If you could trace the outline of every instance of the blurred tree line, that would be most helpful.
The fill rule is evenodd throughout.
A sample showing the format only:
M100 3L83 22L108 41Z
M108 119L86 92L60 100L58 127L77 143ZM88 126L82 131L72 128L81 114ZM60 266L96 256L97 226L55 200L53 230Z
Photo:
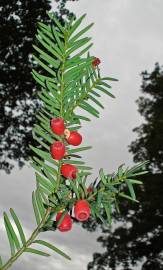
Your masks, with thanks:
M0 0L0 81L0 143L0 169L9 174L14 166L13 161L15 161L21 168L24 164L30 154L28 145L34 143L32 137L31 131L33 125L36 121L35 114L39 106L39 102L36 95L36 89L35 82L31 75L31 71L34 66L31 55L33 51L32 45L34 42L38 21L48 22L48 17L46 11L51 9L52 2L57 2L57 8L55 14L63 25L66 20L72 19L70 18L75 15L66 8L66 2L71 1L78 1L76 0L4 0Z
M137 190L137 196L141 203L136 205L126 201L121 206L121 215L114 214L114 225L112 229L101 227L102 233L98 240L104 248L104 253L95 253L93 256L93 261L89 263L88 270L103 270L108 269L117 270L120 265L122 270L133 270L136 264L140 263L139 269L144 270L163 270L163 202L162 198L163 186L163 75L163 68L156 63L154 70L150 73L146 71L142 73L142 83L141 90L143 94L137 101L139 113L145 118L144 124L134 129L137 134L137 138L129 147L129 151L133 153L134 161L142 161L147 159L150 161L149 166L150 174L143 176L144 185ZM30 73L34 65L31 60L32 46L35 36L38 21L49 21L45 11L51 9L51 1L45 0L5 0L7 1L0 0L0 100L1 104L0 113L0 169L10 173L13 167L12 161L16 161L21 168L29 156L29 150L28 145L33 143L31 133L32 126L36 120L35 113L39 107L39 102L35 94L36 92L35 83ZM58 6L56 14L62 24L75 15L66 8L66 1L78 1L76 0L55 0ZM91 219L83 225L87 230L93 231L101 225Z
M143 186L137 188L136 193L140 204L132 204L126 201L121 204L121 211L120 216L115 213L114 216L114 225L112 230L102 227L102 234L98 239L104 249L104 253L95 253L93 256L93 261L89 263L88 270L101 270L110 269L115 270L119 269L124 270L132 270L136 269L147 270L163 270L163 185L163 68L156 64L154 70L150 73L146 71L142 73L142 81L141 90L143 94L137 101L139 113L143 116L145 120L143 124L133 130L133 131L137 133L137 139L130 144L129 151L133 153L134 161L137 162L147 160L149 160L149 174L141 177L143 181ZM93 231L98 225L98 224L90 220L89 222L83 226ZM138 269L134 267L138 265Z

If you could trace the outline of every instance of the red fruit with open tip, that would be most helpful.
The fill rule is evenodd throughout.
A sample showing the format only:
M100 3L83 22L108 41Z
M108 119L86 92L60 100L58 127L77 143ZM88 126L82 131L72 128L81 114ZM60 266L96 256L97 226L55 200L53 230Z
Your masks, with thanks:
M62 232L66 232L71 230L72 226L72 220L69 214L67 213L64 217L62 221L58 227L57 225L58 230ZM60 219L62 215L62 212L58 212L57 216L56 217L56 221L57 223Z
M55 143L51 145L50 149L52 157L57 160L61 160L64 156L65 154L65 149L66 151L64 143L60 141L58 141L56 142Z
M63 164L61 167L61 171L62 175L66 178L75 179L77 175L76 175L78 171L78 170L74 165L68 164Z
M76 146L80 145L82 141L82 136L76 131L70 131L67 129L65 129L64 133L66 137L67 142L71 145Z
M89 204L86 200L79 200L75 205L74 210L74 214L76 219L80 221L86 221L89 217L91 212Z
M50 123L52 131L56 134L58 135L62 135L63 134L65 129L64 120L61 118L52 118Z
M101 62L101 60L99 58L95 58L92 62L92 65L95 69Z

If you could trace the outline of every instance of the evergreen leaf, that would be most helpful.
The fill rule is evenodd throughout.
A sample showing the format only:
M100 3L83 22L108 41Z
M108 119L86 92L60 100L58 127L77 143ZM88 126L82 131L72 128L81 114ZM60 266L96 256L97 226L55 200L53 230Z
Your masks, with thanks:
M113 88L111 86L101 80L101 81L97 84L102 85L110 89L111 88Z
M43 187L39 187L38 189L42 200L43 204L48 206L49 204L49 199L48 201L47 196L49 196L49 192L47 192L47 189L45 193L45 189Z
M67 57L75 51L80 49L78 48L80 48L86 44L92 39L87 37L85 38L84 38L73 43L73 46L67 51L65 56Z
M123 192L121 192L118 194L121 198L122 197L135 202L137 202L139 201L135 200L131 197L127 195Z
M36 249L31 248L27 248L26 247L25 252L36 254L38 255L47 257L51 255L49 254L44 252Z
M86 14L83 15L78 19L75 21L70 30L68 34L69 36L70 37L80 25L84 18L85 18Z
M61 40L60 39L59 34L56 30L53 24L51 28L52 30L52 32L56 40L57 45L58 44L60 50L64 55L65 50L64 46Z
M107 95L113 98L115 98L115 96L109 92L109 91L98 85L96 85L95 88L103 92Z
M35 191L35 196L38 208L41 218L43 218L45 213L45 208L44 208L42 200L38 189Z
M78 33L75 35L68 41L68 45L71 46L71 44L73 44L77 39L88 31L94 24L95 23L92 23L90 24L83 29Z
M82 115L75 115L76 118L79 119L86 121L91 121L89 118Z
M48 179L52 184L54 187L56 185L56 181L54 177L50 174L46 168L43 168L43 171L46 176Z
M100 79L102 80L106 80L113 81L117 81L119 80L114 78L108 77L104 77L102 78Z
M37 180L40 184L41 185L46 189L47 189L50 194L51 191L51 194L54 190L54 187L51 183L51 182L47 180L40 175L36 173L36 182Z
M36 157L35 156L33 157L34 161L35 161L40 165L43 167L40 169L46 169L50 174L55 175L53 174L57 175L57 173L56 169L55 169L52 167L46 164L44 164L46 163Z
M23 245L27 244L26 243L26 240L25 235L20 222L16 214L12 208L10 208L10 212L14 221L19 232L20 237Z
M107 217L107 219L110 225L112 223L111 212L111 207L110 203L108 204L103 203L105 204L103 204Z
M103 224L107 226L108 225L106 221L100 213L95 209L96 216L100 219Z
M14 256L16 252L14 240L13 241L12 235L8 227L8 225L5 219L4 218L4 223L8 238L10 246L11 256Z
M44 87L45 85L42 79L40 79L41 78L41 75L40 78L39 77L38 75L40 74L38 73L33 69L32 71L32 75L36 82L40 84L40 85ZM36 76L36 74L37 74L37 75Z
M18 251L20 248L20 244L17 236L9 219L6 213L4 211L4 220L7 227L10 233L10 235L12 238L16 248L17 248Z
M40 60L39 61L39 57L38 59L34 54L33 57L39 65L49 73L55 77L56 75L55 71L50 68L46 65Z
M93 168L88 166L84 166L80 165L82 166L78 165L77 164L77 168L81 170L92 170Z
M56 17L51 13L47 12L47 14L52 21L54 21L55 25L56 24L63 34L65 34L65 30L60 23Z
M136 176L143 175L148 173L148 171L143 171L141 172L133 173L130 175L127 176L133 176L131 177Z
M34 160L31 158L30 157L31 163L30 164L37 172L42 173L42 169L40 165L36 164Z
M81 175L79 176L88 176L93 174L90 172L85 171L81 171L79 174Z
M68 159L64 159L64 163L69 164L85 164L85 162L76 160Z
M41 126L35 125L35 127L33 129L34 133L35 132L42 137L48 142L51 144L53 144L54 140L47 134L46 134L44 130L39 127Z
M54 117L59 117L59 110L57 109L52 106L50 106L44 103L44 108L45 108L50 112L51 112L56 116Z
M88 97L89 98L96 104L101 108L104 109L104 106L96 99L89 94Z
M45 60L48 64L51 64L54 68L58 68L59 64L58 61L54 60L54 58L49 55L39 48L37 46L33 45L33 47L36 51L40 53L40 57Z
M91 94L92 94L98 97L101 97L99 94L94 91L91 90Z
M133 175L133 173L137 173L138 171L138 174L140 170L144 170L142 169L146 167L146 165L150 162L148 161L144 161L146 162L141 162L134 166L130 169L127 171L127 177L129 175Z
M28 146L39 156L45 160L46 160L55 165L58 165L58 163L53 159L49 153L34 147L31 145Z
M49 146L46 144L34 134L33 135L33 139L34 139L47 150L49 151Z
M95 107L93 107L89 104L83 101L82 101L78 106L84 110L88 112L94 116L98 118L99 118L99 112L95 109L93 108Z
M126 183L129 189L129 191L133 200L137 199L136 198L136 197L132 184L128 178L126 181Z
M70 154L83 151L88 150L92 148L92 146L88 146L86 147L82 147L73 149L69 149L68 152Z
M70 181L70 187L74 193L75 193L78 200L80 199L80 197L78 189L76 185L76 184L73 183L72 179L70 179L69 183Z
M129 180L132 184L136 184L141 185L143 184L143 182L138 180L132 179L126 179Z
M102 181L105 186L107 182L108 181L106 181L104 173L102 167L99 171L99 173L101 180Z
M54 41L52 41L47 37L40 31L38 31L38 35L36 37L37 39L44 48L53 55L53 57L57 58L55 60L59 62L59 63L62 62L63 58L62 60L62 52L61 52L55 42L54 44Z
M60 104L60 97L58 93L56 92L59 91L58 87L53 83L52 83L47 80L45 83L45 84L47 88L56 99Z
M35 240L33 243L39 244L49 248L50 249L62 256L69 260L71 260L71 258L66 254L62 251L53 245L45 241L41 240Z
M81 56L87 52L88 52L88 50L92 47L93 43L89 44L88 46L78 53L77 54L76 56L79 56L77 57Z
M50 26L43 24L45 23L39 22L38 25L39 25L39 29L52 39L53 39L53 35L52 35Z
M46 98L43 94L43 90L42 92L38 92L38 95L40 98L44 103L45 104L49 105L50 106L54 106L57 110L59 107L59 106L56 101L55 99L55 101L51 99L53 98L49 96L51 95L48 95L46 92Z
M40 220L41 221L39 212L36 200L35 192L33 190L32 195L32 199L33 209L34 211L37 224L38 226L40 224Z

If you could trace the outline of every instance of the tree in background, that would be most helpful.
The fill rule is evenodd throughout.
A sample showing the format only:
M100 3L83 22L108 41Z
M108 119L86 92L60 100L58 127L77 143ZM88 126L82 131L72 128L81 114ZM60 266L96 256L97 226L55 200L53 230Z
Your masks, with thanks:
M28 145L33 142L33 140L31 132L35 117L35 113L39 106L38 99L35 94L36 90L35 83L30 73L32 68L35 67L39 72L39 68L31 61L32 44L34 43L37 23L39 21L49 21L46 11L51 9L51 0L29 0L15 0L11 1L7 0L5 1L0 1L0 34L1 38L0 43L0 101L1 105L0 114L0 139L1 143L0 148L0 169L10 173L13 166L12 161L18 162L19 168L23 166L25 161L29 155ZM57 12L55 14L63 24L64 20L68 20L74 15L66 9L65 5L68 0L56 0L58 4Z
M58 8L59 12L55 12L56 17L57 17L62 24L64 24L65 20L66 19L70 20L73 16L75 19L75 16L73 12L69 11L66 7L66 5L67 1L77 1L79 0L56 0L54 1L58 3L57 10Z
M114 216L115 227L111 231L102 226L102 235L97 239L106 250L102 253L95 253L93 256L93 261L89 263L88 268L89 270L96 269L101 270L108 269L117 270L120 265L122 270L130 270L140 263L139 269L144 270L163 270L163 255L162 251L163 245L163 202L162 198L163 186L163 68L156 64L154 70L150 73L146 71L142 73L142 83L141 90L146 96L140 97L137 101L140 114L145 118L145 122L141 126L134 129L134 131L138 133L138 137L130 146L130 150L134 155L134 161L142 161L146 159L150 160L150 166L151 174L142 177L144 183L142 189L137 190L137 197L141 204L134 205L129 207L128 202L123 202L120 207L121 217L116 214ZM94 229L99 225L93 221L84 225L90 230Z
M135 141L132 142L129 149L134 155L134 162L141 161L147 159L150 161L150 168L152 172L163 172L163 68L156 64L153 72L149 73L146 71L142 73L143 82L141 88L142 93L146 95L141 97L137 100L138 108L139 113L145 118L145 123L144 123L138 127L136 127L133 131L137 133L138 137Z

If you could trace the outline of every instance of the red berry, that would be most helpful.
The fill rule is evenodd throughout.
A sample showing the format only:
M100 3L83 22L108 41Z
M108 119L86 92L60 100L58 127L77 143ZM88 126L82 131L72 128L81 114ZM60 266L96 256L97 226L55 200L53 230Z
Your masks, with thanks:
M88 194L89 193L92 193L93 192L93 188L91 184L87 189Z
M51 128L54 133L58 135L62 135L64 132L65 127L64 122L65 121L61 118L54 118L52 119L51 120L51 121L50 125L51 123Z
M65 153L65 146L63 142L59 141L55 142L55 143L51 145L50 149L52 157L57 160L60 160L64 157Z
M57 225L58 230L62 232L66 232L70 230L71 230L72 226L72 220L69 214L67 213L64 217L62 221L58 227ZM56 217L56 221L57 223L60 219L62 215L62 212L58 212L57 216Z
M76 173L78 172L77 168L73 165L69 164L63 164L61 167L61 171L62 175L66 178L75 179L76 177Z
M90 210L89 203L85 200L79 200L75 205L74 210L74 214L76 219L80 221L85 221L89 218L91 210L90 212Z
M96 58L92 61L92 65L95 69L96 67L97 66L101 63L101 60L98 58Z
M67 142L71 145L77 146L81 144L82 140L82 136L76 131L71 131L67 132L66 138Z

